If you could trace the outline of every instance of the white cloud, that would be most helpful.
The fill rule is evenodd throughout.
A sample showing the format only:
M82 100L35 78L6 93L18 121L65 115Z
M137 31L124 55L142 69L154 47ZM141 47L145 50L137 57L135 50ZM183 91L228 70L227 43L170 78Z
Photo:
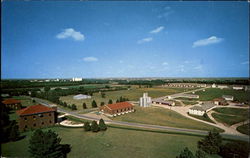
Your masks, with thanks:
M223 38L219 38L215 36L211 36L211 37L204 39L198 40L194 42L193 43L193 47L192 45L193 48L201 46L205 46L213 44L219 43L223 41Z
M56 38L61 39L72 38L77 41L83 41L85 38L85 36L80 32L75 31L73 28L69 28L65 29L60 33L56 35Z
M164 28L164 26L161 26L149 32L152 34L155 34L161 32Z
M149 38L145 38L137 41L138 44L142 44L143 43L152 41L154 39L151 37L147 37Z
M197 70L201 71L203 68L203 66L201 65L199 65L193 68L196 70Z
M244 64L249 64L249 61L245 61L240 64L246 65Z
M94 62L98 61L98 58L94 57L86 57L82 59L86 62Z
M162 65L168 65L168 62L163 62Z

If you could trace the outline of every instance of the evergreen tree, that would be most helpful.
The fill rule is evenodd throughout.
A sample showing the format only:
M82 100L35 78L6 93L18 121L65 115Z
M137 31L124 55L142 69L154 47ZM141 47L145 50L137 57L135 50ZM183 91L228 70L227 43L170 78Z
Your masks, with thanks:
M101 131L103 131L107 130L107 126L102 118L101 120L100 118L99 123L99 127Z
M103 102L101 102L100 105L101 106L105 105L105 103Z
M12 121L10 125L10 131L9 140L14 141L16 141L19 137L20 135L17 123L16 121Z
M197 150L195 155L196 157L197 158L206 158L206 153L205 152L201 150Z
M110 99L109 98L108 104L112 104L114 102Z
M120 102L118 98L116 101L116 103L119 103Z
M85 102L83 104L83 109L87 109L87 106Z
M84 130L86 131L90 131L91 130L91 126L90 126L89 122L85 122L84 125Z
M105 93L101 93L102 98L105 98L106 94Z
M95 108L97 107L97 104L95 100L93 100L92 103L92 107Z
M71 107L72 110L77 110L77 108L75 104L74 103Z
M195 158L195 157L191 151L186 147L180 154L180 155L175 158Z
M61 143L60 145L61 140L56 133L50 130L48 131L43 132L41 129L37 129L33 134L30 139L29 142L29 147L28 151L30 152L31 157L38 158L60 158L64 156L64 155Z
M98 132L99 131L99 127L96 121L94 121L96 120L92 121L91 126L91 131L94 132Z
M204 151L209 154L217 154L220 150L221 144L222 146L222 138L218 132L214 131L210 131L208 135L209 136L207 136L203 139L200 141L198 141L198 148Z

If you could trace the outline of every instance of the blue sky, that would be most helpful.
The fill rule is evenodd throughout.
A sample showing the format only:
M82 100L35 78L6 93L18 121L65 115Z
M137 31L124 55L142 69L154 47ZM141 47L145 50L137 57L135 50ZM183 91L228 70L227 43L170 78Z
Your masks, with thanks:
M94 1L90 2L8 2L4 1L2 5L2 72L2 78L62 78L81 77L85 78L108 77L249 77L248 28L249 27L248 2L166 2L162 1L154 2L140 2L136 1L118 2L113 1L107 2Z

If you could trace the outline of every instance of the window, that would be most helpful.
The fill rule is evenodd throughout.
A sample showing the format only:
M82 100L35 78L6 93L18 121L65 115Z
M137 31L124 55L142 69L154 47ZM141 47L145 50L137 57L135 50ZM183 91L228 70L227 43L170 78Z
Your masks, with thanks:
M49 122L50 123L52 123L51 119Z
M49 116L51 116L51 113L49 113Z
M24 117L24 120L27 121L27 119L28 118Z
M33 116L34 120L36 117L37 116Z
M42 125L44 125L44 122L42 122Z
M33 124L34 128L36 125L37 124Z
M24 128L27 128L27 126L26 124Z
M40 114L37 116L42 117L43 117L43 114Z

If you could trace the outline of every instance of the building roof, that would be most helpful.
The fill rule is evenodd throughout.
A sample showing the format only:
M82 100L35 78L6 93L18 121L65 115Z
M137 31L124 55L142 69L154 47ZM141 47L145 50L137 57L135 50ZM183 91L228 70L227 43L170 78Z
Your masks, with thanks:
M213 101L225 101L225 99L223 98L217 98L213 99Z
M170 104L171 106L174 102L175 101L165 100L162 98L156 98L151 100L154 102L157 102L165 104Z
M210 109L215 106L214 104L210 103L203 103L205 104L201 104L200 106L194 106L189 109L193 110L206 111Z
M22 102L19 100L14 99L10 98L12 99L7 99L1 102L4 104L17 104Z
M21 116L24 115L29 115L36 114L40 113L51 112L55 111L55 109L39 104L37 105L33 105L17 111L16 113Z
M224 95L221 97L226 98L233 98L233 96L229 95Z
M127 108L133 107L133 105L128 102L120 102L118 103L105 105L105 107L109 108L111 110L115 110Z

